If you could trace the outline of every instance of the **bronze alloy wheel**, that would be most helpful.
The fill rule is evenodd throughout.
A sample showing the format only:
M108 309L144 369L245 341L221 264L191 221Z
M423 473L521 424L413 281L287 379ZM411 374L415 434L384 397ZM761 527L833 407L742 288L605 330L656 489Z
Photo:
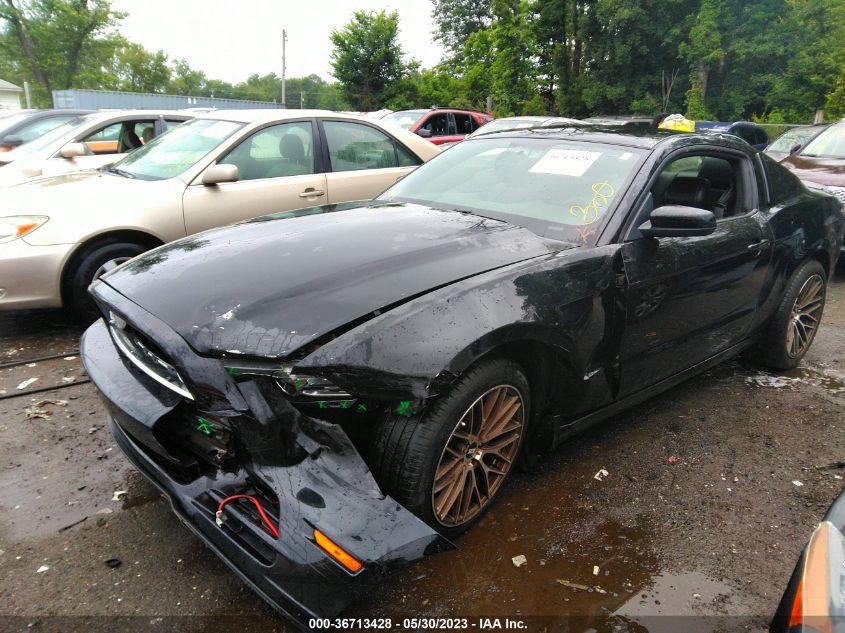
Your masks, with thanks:
M490 389L477 399L464 413L452 432L440 457L434 476L432 491L432 503L435 517L441 525L453 527L468 522L485 509L509 473L515 460L525 426L523 398L517 389L509 385L500 385Z
M801 356L811 344L819 324L824 303L824 281L820 275L814 274L807 279L802 286L793 305L786 340L786 352L792 359Z

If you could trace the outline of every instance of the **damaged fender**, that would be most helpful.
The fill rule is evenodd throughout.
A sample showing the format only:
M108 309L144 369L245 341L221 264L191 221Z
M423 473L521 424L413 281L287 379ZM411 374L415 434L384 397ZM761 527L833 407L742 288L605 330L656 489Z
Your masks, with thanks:
M216 360L217 372L200 360L195 367L186 361L192 350L176 336L162 336L165 325L101 283L95 293L99 301L108 296L108 303L138 331L167 346L166 354L180 360L178 369L191 385L202 385L190 404L139 372L118 353L103 321L96 322L83 336L81 353L87 372L100 391L108 409L112 430L121 449L138 469L168 496L177 515L263 598L305 627L310 617L334 617L361 593L388 573L433 552L453 547L450 543L380 490L363 460L341 428L303 414L258 379L235 383ZM207 468L169 440L188 415L210 420L224 428L237 429L233 461L221 460L221 469ZM246 505L227 504L223 528L214 523L217 506L226 496L247 492L264 501L269 515L277 522L280 534L277 540L261 527ZM315 543L316 528L364 565L356 574L347 570Z

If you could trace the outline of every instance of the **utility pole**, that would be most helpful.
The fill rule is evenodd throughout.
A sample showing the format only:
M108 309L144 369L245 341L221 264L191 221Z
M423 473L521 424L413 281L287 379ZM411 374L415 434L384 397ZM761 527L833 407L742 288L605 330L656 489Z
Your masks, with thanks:
M286 65L286 41L287 39L286 30L283 29L282 46L282 64L281 87L281 103L283 108L286 108L286 87L285 83Z

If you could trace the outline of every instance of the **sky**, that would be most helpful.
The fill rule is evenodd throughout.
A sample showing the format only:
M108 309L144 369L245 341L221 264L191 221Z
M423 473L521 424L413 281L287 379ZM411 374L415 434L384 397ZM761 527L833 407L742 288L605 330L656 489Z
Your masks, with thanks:
M330 60L332 47L329 37L332 30L342 28L355 10L398 10L400 28L399 41L407 55L422 62L423 67L430 67L440 61L442 49L432 38L431 0L264 0L113 0L113 8L127 14L119 30L128 39L139 43L151 51L164 50L171 60L185 58L192 68L204 71L209 78L235 83L245 80L251 74L281 73L282 29L287 29L287 78L316 74L327 80L332 79Z

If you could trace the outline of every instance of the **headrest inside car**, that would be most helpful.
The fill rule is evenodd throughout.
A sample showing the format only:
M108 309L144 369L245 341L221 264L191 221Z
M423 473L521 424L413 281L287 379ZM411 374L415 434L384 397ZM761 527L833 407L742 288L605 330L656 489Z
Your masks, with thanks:
M705 179L697 177L676 176L668 187L664 192L662 204L667 205L680 205L701 208L706 208L708 197L710 193L710 183Z

